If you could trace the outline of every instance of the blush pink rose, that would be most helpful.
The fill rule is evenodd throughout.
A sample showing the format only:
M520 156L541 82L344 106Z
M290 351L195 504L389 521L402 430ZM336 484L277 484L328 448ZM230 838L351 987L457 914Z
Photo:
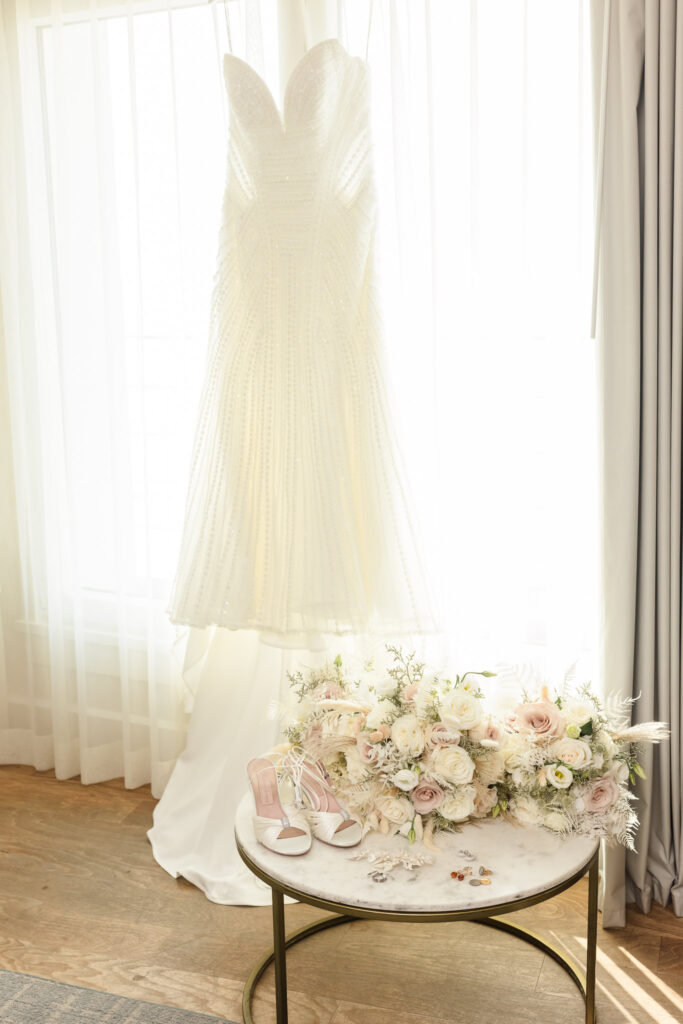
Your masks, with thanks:
M427 727L426 734L426 746L432 748L440 746L455 745L460 742L461 735L459 731L450 727L442 722L437 722Z
M619 788L614 778L610 775L606 775L593 781L588 788L582 795L583 810L590 812L600 812L605 810L612 806L618 798L619 794Z
M444 798L443 790L437 785L431 782L424 781L412 790L411 797L414 806L417 812L421 814L425 814L431 812L440 806Z
M414 684L404 688L401 693L401 699L403 703L407 703L413 700L418 692L418 686Z
M372 738L374 734L367 731L362 731L357 735L356 744L361 761L367 764L372 764L376 763L378 756L378 751Z
M513 728L520 732L530 734L534 739L547 740L554 739L563 734L565 726L564 719L557 705L545 700L520 704L514 710L512 720Z
M313 697L322 700L335 700L340 698L344 695L341 686L337 683L333 681L328 681L318 685L313 692Z
M479 725L474 728L469 730L469 739L477 743L484 743L484 745L490 745L499 744L501 739L502 733L500 727L490 720L483 720Z

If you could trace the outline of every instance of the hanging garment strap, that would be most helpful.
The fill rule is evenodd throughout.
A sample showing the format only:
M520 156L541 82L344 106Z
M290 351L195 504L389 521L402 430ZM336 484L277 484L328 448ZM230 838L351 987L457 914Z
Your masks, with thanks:
M227 36L227 41L228 51L232 56L233 52L233 49L231 31L230 16L229 9L231 0L223 0L224 11L225 15Z
M308 51L311 46L311 27L309 11L306 0L300 0L300 9L304 35L305 50Z
M367 34L366 41L365 62L368 63L369 49L370 41L373 17L374 5L374 0L370 0L369 11Z

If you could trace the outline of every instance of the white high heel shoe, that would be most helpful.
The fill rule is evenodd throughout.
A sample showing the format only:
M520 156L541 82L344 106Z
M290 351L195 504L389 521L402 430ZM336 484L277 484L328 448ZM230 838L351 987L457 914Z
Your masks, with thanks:
M285 855L303 855L310 849L312 841L310 828L302 810L293 804L282 804L278 786L277 774L274 763L266 758L255 758L248 763L247 770L255 804L255 814L253 820L255 836L260 843L271 851Z
M290 754L285 761L285 767L288 771L294 784L295 793L314 836L321 841L336 847L345 848L357 845L362 840L362 829L360 823L351 817L348 812L338 801L331 787L329 776L321 762L314 764L301 755Z

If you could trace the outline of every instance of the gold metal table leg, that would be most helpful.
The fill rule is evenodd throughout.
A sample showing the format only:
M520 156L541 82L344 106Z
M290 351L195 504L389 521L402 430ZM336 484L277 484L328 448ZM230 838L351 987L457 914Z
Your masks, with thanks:
M273 888L272 893L272 904L274 951L273 955L274 963L276 1003L276 1018L277 1024L287 1024L288 1020L286 968L286 948L283 893Z
M272 888L273 926L274 945L272 950L265 954L253 968L244 986L242 1007L245 1024L254 1024L251 1007L254 992L258 982L270 964L274 962L276 999L276 1024L287 1024L286 950L293 945L322 930L363 919L357 916L345 914L334 914L314 922L286 936L284 929L284 900L282 891ZM598 904L598 854L596 853L589 870L589 880L586 976L562 950L548 942L540 935L506 919L494 917L469 918L472 922L495 928L516 936L542 950L559 964L577 985L585 1003L585 1024L596 1024L595 999L595 984Z
M586 1007L585 1020L586 1024L595 1024L596 1017L595 1008L596 963L597 945L598 891L599 853L596 853L589 870L588 918L587 923L586 976Z

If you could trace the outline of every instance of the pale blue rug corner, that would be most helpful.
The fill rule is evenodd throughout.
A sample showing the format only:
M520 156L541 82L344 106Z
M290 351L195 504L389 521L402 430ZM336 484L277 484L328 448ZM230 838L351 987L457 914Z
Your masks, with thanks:
M225 1019L84 988L35 976L0 970L0 1021L4 1024L99 1024L104 1020L109 1024L215 1024L220 1021L224 1024L235 1024Z

